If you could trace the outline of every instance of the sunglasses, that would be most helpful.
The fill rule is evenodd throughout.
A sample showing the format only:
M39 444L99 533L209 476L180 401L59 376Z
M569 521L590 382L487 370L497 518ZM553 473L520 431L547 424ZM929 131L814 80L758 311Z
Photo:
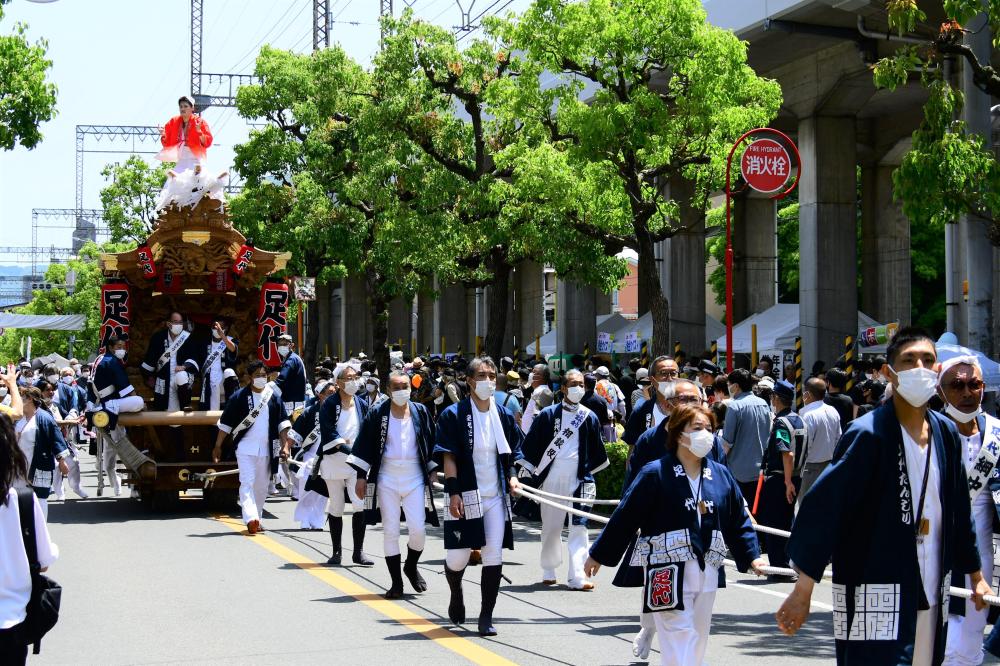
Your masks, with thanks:
M971 391L976 392L983 388L984 382L980 379L974 378L967 381L963 381L959 379L952 380L948 385L951 390L958 391L963 391L967 388Z
M679 404L697 404L701 403L701 398L696 396L678 396L672 399Z

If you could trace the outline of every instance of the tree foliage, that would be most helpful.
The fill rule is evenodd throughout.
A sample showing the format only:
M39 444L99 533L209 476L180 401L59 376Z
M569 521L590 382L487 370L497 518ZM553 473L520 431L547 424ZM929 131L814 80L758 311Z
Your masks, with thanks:
M574 3L538 0L519 19L493 20L487 25L521 56L520 74L512 83L510 110L520 140L503 155L514 168L514 182L522 189L521 199L551 212L552 221L564 225L569 238L598 240L610 254L628 246L639 254L640 309L647 300L654 322L652 353L665 353L670 345L669 314L654 258L654 244L702 221L709 194L721 186L728 147L746 130L767 124L776 115L782 97L777 83L758 77L747 64L746 45L729 32L710 25L698 0L586 0Z
M166 164L151 167L141 156L131 155L124 163L107 165L101 173L109 183L100 192L104 218L110 230L112 242L133 241L141 242L152 232L157 216L156 209L156 199L172 165Z
M39 126L56 115L56 86L47 79L52 63L47 57L48 43L42 38L31 44L27 37L27 24L16 23L12 34L0 35L0 150L12 150L19 144L29 149L33 148L43 139ZM1 0L0 5L0 22L4 17L3 6L10 0Z
M971 48L963 40L971 19L984 11L992 33L994 47L1000 44L1000 6L997 2L983 3L978 0L945 0L944 7L947 17L936 35L929 37L926 44L908 47L879 62L875 68L876 85L893 89L906 83L912 70L921 68L920 81L929 93L921 125L914 133L912 147L893 176L895 195L914 228L928 224L939 225L957 220L961 214L975 214L993 222L991 236L994 244L1000 244L1000 223L996 213L1000 208L1000 165L986 138L971 132L965 123L958 119L965 101L964 95L943 77L945 59L957 58L972 71L976 87L994 97L1000 96L1000 75L986 62L980 62ZM911 31L927 17L912 0L894 0L888 4L890 25L902 32ZM976 30L983 29L977 20Z

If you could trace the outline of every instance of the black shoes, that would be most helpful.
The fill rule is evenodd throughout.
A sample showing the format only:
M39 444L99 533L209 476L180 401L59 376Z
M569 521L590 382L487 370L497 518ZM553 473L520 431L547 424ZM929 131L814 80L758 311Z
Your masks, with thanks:
M464 575L465 569L458 571L452 571L445 564L445 574L451 593L448 611L449 620L455 625L460 625L464 623L466 619L466 614L462 586L462 580Z
M421 575L417 566L423 551L417 551L409 547L406 561L403 570L411 585L416 592L421 593L427 591L427 585L425 580Z

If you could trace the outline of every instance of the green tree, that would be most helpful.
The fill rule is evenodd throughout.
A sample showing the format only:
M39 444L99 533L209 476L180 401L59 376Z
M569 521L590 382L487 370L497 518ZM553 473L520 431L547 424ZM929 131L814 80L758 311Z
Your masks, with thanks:
M132 241L141 242L151 233L157 220L156 199L172 165L166 164L152 167L141 156L131 155L124 163L107 165L101 173L109 183L100 192L104 218L111 232L111 242Z
M77 258L71 259L65 264L51 264L45 272L45 281L57 286L49 290L35 291L30 302L13 310L16 314L55 315L84 314L86 318L84 330L74 332L27 329L7 329L0 338L0 361L11 361L20 357L23 342L29 335L32 339L32 356L39 356L54 352L64 355L70 353L69 344L71 334L75 339L72 353L78 357L85 358L96 351L99 343L100 313L97 306L100 300L100 288L103 283L103 275L98 265L98 258L102 252L114 252L127 250L128 246L120 244L106 244L100 247L89 242L81 249ZM71 290L65 287L71 272L75 281Z
M647 304L654 320L652 353L668 353L671 341L668 304L660 283L654 257L654 244L702 221L709 194L721 187L729 145L746 130L767 124L776 115L782 97L777 83L758 77L747 64L747 47L730 32L710 25L699 0L586 0L569 4L556 0L537 0L519 19L493 20L487 25L523 58L509 107L516 110L519 144L505 152L514 167L514 182L521 184L522 198L552 212L553 219L568 228L569 237L598 240L611 254L627 246L638 253L640 308ZM670 195L662 192L670 182Z
M16 23L12 34L0 35L0 150L11 150L19 144L29 149L34 148L43 138L38 126L54 118L56 112L56 86L47 79L52 63L47 58L48 42L42 38L31 44L26 36L27 24ZM3 8L11 0L0 0L0 21L4 17Z
M928 36L925 44L909 46L882 60L875 67L875 83L892 90L906 83L914 69L921 69L920 81L929 93L921 125L913 134L912 147L893 176L895 198L902 201L903 212L911 220L911 229L931 223L937 226L956 221L961 214L972 214L991 221L991 237L994 244L1000 244L1000 220L996 217L1000 206L1000 164L987 141L980 135L970 132L965 122L957 120L965 101L963 93L944 78L946 59L958 59L973 72L975 87L995 98L1000 97L1000 74L987 62L981 62L963 39L968 32L963 26L971 23L971 19L984 11L993 37L994 50L1000 43L1000 3L977 0L946 0L943 5L946 17L936 35ZM890 26L902 32L910 32L927 17L914 0L893 0L887 4ZM976 30L984 29L977 20Z

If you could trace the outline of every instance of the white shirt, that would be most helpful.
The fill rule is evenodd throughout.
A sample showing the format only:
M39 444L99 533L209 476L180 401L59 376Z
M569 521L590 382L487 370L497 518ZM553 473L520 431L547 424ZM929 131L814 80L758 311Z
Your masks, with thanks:
M26 616L26 606L30 598L31 586L30 570L23 543L16 490L11 489L8 494L6 504L0 504L0 560L3 564L0 568L0 630L10 628L22 622ZM58 548L50 539L45 519L38 500L33 499L36 546L39 563L43 568L51 565L58 557Z
M821 400L816 400L800 409L799 414L807 429L807 454L804 463L821 463L830 461L837 443L842 435L840 416L835 408Z
M522 415L521 424L521 428L524 433L527 433L535 416L536 408L535 400L529 399Z
M668 415L661 411L657 401L654 405L652 412L652 427L659 426L662 421L667 418Z
M915 440L900 426L902 434L912 501L912 515L914 526L919 508L922 482L929 452L934 454L930 457L930 469L922 516L929 521L929 533L917 541L917 557L925 594L930 605L934 606L940 604L940 559L939 552L942 536L942 508L940 498L940 472L938 468L937 455L931 451L931 444L921 449ZM936 441L934 447L941 446Z
M37 427L36 418L34 415L29 419L21 419L19 423L20 427L18 439L18 444L26 459L28 466L30 467L34 451L37 432Z
M566 438L562 446L558 451L556 456L556 460L579 460L579 430L578 428L573 431L571 436ZM580 407L571 411L563 404L561 414L561 430L567 429L572 421L579 412Z
M699 526L700 526L702 521L700 508L702 477L700 473L697 477L691 477L690 475L686 475L695 504L695 511Z
M223 381L223 369L222 367L223 357L226 352L225 347L225 343L221 340L216 340L213 336L212 343L212 347L209 353L213 353L220 343L225 348L216 358L208 369L209 380L212 386L219 386Z
M266 407L260 413L251 426L247 428L237 448L236 455L248 455L270 457L270 443L268 439L269 433L269 411ZM260 404L262 398L260 393L251 392L254 409ZM277 398L272 396L272 400Z
M418 461L413 423L408 408L404 419L397 418L389 413L386 447L383 458L388 461Z
M493 425L489 411L485 412L480 411L476 406L472 404L472 410L474 425L474 440L473 457L478 489L482 497L493 497L500 494L499 481L497 466L497 446L493 430Z
M986 524L992 531L992 516L995 507L992 495L988 490L984 489L975 499L972 508L973 517L976 524L977 533L984 532ZM971 469L981 449L982 443L982 433L978 432L968 438L960 434L960 438L964 455L964 461L967 472Z
M340 437L346 440L348 446L352 445L358 434L360 426L356 406L352 405L348 408L342 405L339 419L337 425L337 431Z

